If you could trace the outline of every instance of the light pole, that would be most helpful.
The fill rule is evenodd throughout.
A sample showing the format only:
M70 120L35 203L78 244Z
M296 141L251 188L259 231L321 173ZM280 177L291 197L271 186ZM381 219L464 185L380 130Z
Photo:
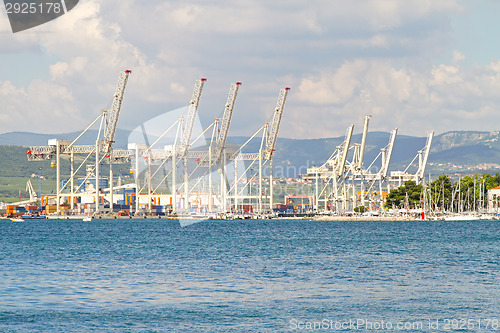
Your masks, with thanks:
M42 167L40 167L39 170L39 192L40 206L40 210L41 210L43 205L42 198Z

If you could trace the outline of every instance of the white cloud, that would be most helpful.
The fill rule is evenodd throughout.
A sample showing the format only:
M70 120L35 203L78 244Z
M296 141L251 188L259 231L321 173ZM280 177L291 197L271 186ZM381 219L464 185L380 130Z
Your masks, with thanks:
M0 95L3 105L0 119L4 126L9 126L11 131L28 129L40 133L49 132L53 133L71 131L73 128L72 124L76 123L80 125L85 124L85 119L76 112L77 104L69 90L65 87L37 80L33 80L27 89L15 87L10 81L0 82ZM54 125L53 119L61 119Z
M466 56L460 52L456 50L452 52L452 63L456 64L457 63L463 62L466 58Z
M447 84L461 82L462 80L459 74L459 68L456 66L452 66L442 64L432 70L433 79L431 82L432 85L445 85Z
M111 103L119 71L132 68L119 126L132 128L156 115L188 104L195 79L208 77L200 106L200 117L208 121L221 114L230 82L242 81L230 135L249 135L269 118L279 89L287 85L291 87L280 132L282 136L307 138L342 135L349 123L361 124L364 114L373 114L372 128L388 131L399 126L400 133L422 135L432 129L443 131L465 128L492 128L490 119L499 101L496 95L500 87L500 61L494 60L490 65L466 67L464 63L467 55L459 50L449 49L453 36L450 18L467 10L460 0L397 0L311 0L306 3L294 0L235 2L230 0L209 3L201 1L118 1L86 0L68 14L30 33L0 35L0 55L29 53L34 60L18 78L0 76L2 103L14 118L3 116L0 131L27 130L42 132L57 132L81 129L94 115ZM46 73L30 76L29 70L41 59ZM452 57L451 63L433 62L433 55L443 55L443 50ZM45 125L18 120L27 119L43 120Z
M495 128L494 117L500 101L498 94L500 87L500 75L497 61L482 67L466 68L453 65L442 64L425 71L419 71L406 67L396 69L390 62L374 60L358 60L344 64L335 71L330 70L302 79L297 98L304 103L298 108L293 108L289 115L291 128L290 133L296 132L305 135L308 131L313 131L317 136L330 137L353 122L361 127L363 115L370 114L375 115L372 123L376 128L387 131L395 127L402 129L404 134L422 135L431 130L439 132L461 129L474 129L491 130ZM345 81L345 85L338 84Z

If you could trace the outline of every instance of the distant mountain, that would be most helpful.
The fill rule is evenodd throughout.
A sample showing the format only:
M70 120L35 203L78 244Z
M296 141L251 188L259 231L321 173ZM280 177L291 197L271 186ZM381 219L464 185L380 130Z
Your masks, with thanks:
M82 132L74 132L59 134L39 134L27 132L8 132L10 133L0 134L0 145L8 145L28 147L31 146L42 146L47 145L49 139L65 139L71 141L75 139ZM119 148L126 148L128 137L130 131L119 129L118 128L115 135L116 147ZM79 144L86 145L95 143L97 136L97 130L88 130L78 141Z
M454 131L441 134L434 137L427 171L436 174L467 170L474 173L474 167L480 164L491 164L490 170L482 168L482 172L497 172L495 164L500 163L500 132L462 131ZM307 167L322 165L331 155L337 146L343 142L343 136L334 138L308 139L296 139L278 138L275 154L274 166L276 176L296 177L306 171ZM390 170L404 170L426 143L426 137L417 137L402 135L398 135L396 141L391 161ZM41 134L22 132L13 132L0 135L0 145L23 146L46 146L48 139L57 138L72 140L78 136L79 132L60 134ZM380 153L380 149L387 146L390 134L385 132L368 132L364 163L367 168ZM118 129L115 138L115 148L126 148L130 131ZM93 144L96 139L97 131L90 130L79 140L79 144ZM255 138L245 147L244 152L257 152L260 146L261 138ZM247 141L247 137L234 136L228 138L228 143L232 146L240 146ZM354 134L350 145L361 142L361 134ZM380 156L374 164L375 170L380 166ZM347 159L352 160L352 151Z
M450 149L455 147L480 145L492 147L499 147L500 149L499 132L497 131L490 132L472 131L454 131L441 134L436 136L432 146L432 152L438 152Z
M436 136L433 143L429 159L429 165L425 172L431 172L434 174L442 174L442 173L462 175L463 174L486 173L493 174L500 172L500 137L498 131L489 132L473 131L452 131Z

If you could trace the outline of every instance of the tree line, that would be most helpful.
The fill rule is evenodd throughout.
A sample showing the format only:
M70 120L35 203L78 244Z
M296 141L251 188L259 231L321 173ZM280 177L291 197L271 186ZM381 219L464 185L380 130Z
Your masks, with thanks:
M449 175L441 175L435 180L429 184L424 185L418 184L414 181L407 181L401 186L396 189L392 189L387 196L385 206L387 208L421 208L425 205L427 209L431 209L437 211L468 211L477 210L485 206L487 201L487 191L500 185L500 176L497 172L495 175L486 174L460 177L459 181L453 182Z

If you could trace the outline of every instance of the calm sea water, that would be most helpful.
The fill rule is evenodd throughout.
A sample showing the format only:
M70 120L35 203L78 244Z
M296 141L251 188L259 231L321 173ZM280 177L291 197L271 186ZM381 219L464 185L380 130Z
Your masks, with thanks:
M491 332L500 332L500 221L451 222L322 222L265 220L229 222L225 221L209 221L182 227L176 222L161 220L44 221L16 223L4 219L0 224L0 332L241 332L332 331Z

